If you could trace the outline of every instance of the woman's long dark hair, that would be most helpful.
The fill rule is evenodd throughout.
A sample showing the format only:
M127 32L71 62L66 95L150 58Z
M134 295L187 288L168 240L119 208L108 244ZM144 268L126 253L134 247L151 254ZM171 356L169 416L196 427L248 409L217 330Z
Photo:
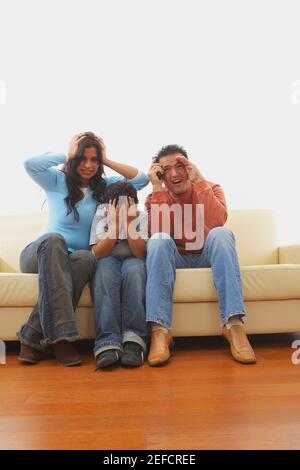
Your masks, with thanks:
M74 211L74 217L76 221L79 221L79 214L76 208L76 204L85 197L81 189L82 183L81 179L77 172L78 165L82 162L85 148L95 148L96 150L99 163L99 168L96 174L89 180L89 186L93 191L93 198L98 202L100 201L102 193L106 187L106 181L103 177L104 172L103 165L102 150L99 144L95 138L93 132L87 132L85 137L82 138L78 146L77 152L74 158L66 163L63 168L66 178L66 182L69 193L65 200L68 209L67 214L68 215Z

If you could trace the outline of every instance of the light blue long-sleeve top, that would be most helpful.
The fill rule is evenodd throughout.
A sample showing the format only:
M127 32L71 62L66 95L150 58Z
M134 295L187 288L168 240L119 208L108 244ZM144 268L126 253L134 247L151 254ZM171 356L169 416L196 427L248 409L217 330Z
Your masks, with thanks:
M64 200L69 193L64 172L58 170L55 166L65 163L67 159L65 154L56 154L49 153L29 158L24 161L24 165L27 172L34 181L45 191L48 203L48 221L47 225L39 235L52 232L59 233L65 238L68 249L71 252L82 249L89 249L89 245L90 231L94 215L96 210L97 202L93 197L93 191L89 189L86 198L78 202L76 206L79 216L79 221L75 221L74 211L67 215L67 206ZM106 177L107 184L111 184L118 181L128 181L138 190L144 188L149 182L149 177L140 171L135 178L129 179L119 176Z

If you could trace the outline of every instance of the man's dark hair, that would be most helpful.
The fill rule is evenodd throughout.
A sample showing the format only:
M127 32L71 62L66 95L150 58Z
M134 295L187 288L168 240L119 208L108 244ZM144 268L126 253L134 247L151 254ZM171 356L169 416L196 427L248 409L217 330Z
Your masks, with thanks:
M120 196L124 196L133 198L136 204L138 203L137 191L135 187L131 184L126 182L120 181L119 182L113 183L107 186L103 193L101 197L101 203L109 203L110 200L115 200L118 202Z
M179 146L175 144L171 144L163 147L160 149L155 158L157 163L159 162L160 158L178 153L182 155L186 158L188 159L188 157L187 153L184 148Z

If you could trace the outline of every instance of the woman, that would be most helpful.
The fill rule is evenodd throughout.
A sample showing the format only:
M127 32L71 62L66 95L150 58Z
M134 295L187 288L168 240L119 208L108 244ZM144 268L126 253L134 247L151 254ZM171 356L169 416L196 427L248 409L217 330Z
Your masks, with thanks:
M79 365L81 360L72 343L80 339L77 329L74 312L85 284L92 279L96 268L96 258L89 248L89 234L96 207L107 184L117 181L129 181L139 190L149 183L148 177L133 167L112 161L107 158L103 141L92 132L77 134L71 141L68 157L61 154L48 154L27 159L25 163L26 170L33 180L45 190L49 209L48 225L36 240L23 249L20 256L20 265L22 273L39 273L39 299L27 322L19 332L21 347L19 358L21 362L33 364L44 358L51 346L58 363L65 366ZM123 177L112 177L105 179L103 171L104 165L118 172ZM53 167L65 163L62 171Z

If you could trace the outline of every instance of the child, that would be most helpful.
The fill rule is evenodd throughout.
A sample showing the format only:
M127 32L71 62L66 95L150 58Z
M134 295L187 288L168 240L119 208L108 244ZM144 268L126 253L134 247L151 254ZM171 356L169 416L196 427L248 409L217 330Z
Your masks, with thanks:
M92 225L90 239L92 250L98 261L92 291L94 309L96 336L94 352L96 359L96 367L102 369L118 364L120 360L122 365L132 367L143 365L146 349L147 330L145 308L146 268L145 264L146 248L148 233L147 212L138 212L136 205L138 202L136 189L131 184L124 182L110 184L103 193L102 202L98 207Z

